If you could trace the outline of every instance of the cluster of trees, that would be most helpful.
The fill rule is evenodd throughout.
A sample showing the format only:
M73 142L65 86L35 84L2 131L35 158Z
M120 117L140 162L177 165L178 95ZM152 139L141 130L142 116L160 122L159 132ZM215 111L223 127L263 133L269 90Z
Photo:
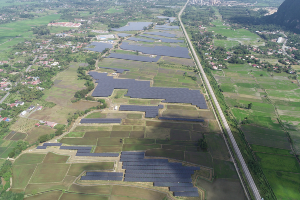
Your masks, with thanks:
M205 25L205 26L209 25L212 20L214 17L215 10L210 7L202 6L188 6L182 16L182 20L184 24L194 26L196 27L201 25Z
M176 17L176 14L174 10L168 9L166 10L164 10L163 15L163 16L172 17Z
M64 131L66 126L64 125L57 125L53 128L57 129L55 133L53 134L49 134L43 135L38 138L38 142L41 143L43 143L52 139L56 136L62 135Z
M50 29L46 26L40 26L32 28L33 34L44 35L49 35L50 33Z
M203 133L203 138L199 139L198 141L198 145L202 150L207 151L208 147L205 136Z
M23 141L21 140L17 142L17 146L7 155L11 158L18 156L22 151L27 149L29 144L28 143L27 141Z

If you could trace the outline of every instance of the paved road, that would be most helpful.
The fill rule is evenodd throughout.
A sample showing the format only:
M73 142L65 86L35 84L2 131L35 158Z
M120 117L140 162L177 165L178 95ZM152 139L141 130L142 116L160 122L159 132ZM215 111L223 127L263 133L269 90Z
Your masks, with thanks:
M2 104L9 95L11 93L9 92L0 100L0 104Z
M257 200L261 200L262 199L260 195L256 185L248 168L245 162L238 146L233 135L225 117L216 97L210 84L203 69L196 53L188 35L185 29L181 20L181 17L182 13L185 9L187 4L188 4L189 0L187 2L180 12L178 16L181 26L191 50L193 54L203 78L204 81L210 94L212 99L221 118L221 120L228 134L234 150L242 166L243 170L255 197Z

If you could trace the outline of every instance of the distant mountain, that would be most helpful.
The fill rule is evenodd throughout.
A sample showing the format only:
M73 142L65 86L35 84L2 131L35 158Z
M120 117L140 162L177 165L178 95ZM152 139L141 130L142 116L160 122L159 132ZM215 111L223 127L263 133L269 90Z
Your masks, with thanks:
M298 32L300 31L300 14L299 10L300 6L300 0L285 0L278 9L278 11L269 17L269 20L276 24L278 24L287 27L287 28L295 31Z

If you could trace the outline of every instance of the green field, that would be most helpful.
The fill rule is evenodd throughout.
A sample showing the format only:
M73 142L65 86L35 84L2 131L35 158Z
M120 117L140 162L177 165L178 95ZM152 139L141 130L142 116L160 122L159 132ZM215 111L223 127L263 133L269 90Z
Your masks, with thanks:
M110 14L113 13L123 13L124 11L125 10L121 7L114 7L110 8L106 11L105 12Z

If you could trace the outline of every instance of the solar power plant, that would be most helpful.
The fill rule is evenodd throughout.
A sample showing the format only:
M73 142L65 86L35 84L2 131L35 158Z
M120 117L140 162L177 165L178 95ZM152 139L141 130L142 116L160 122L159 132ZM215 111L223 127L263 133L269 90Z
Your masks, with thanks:
M161 170L134 170L126 169L126 173L130 173L145 174L154 174L152 173L161 174L174 174L172 173L179 174L177 173L186 174L194 174L194 170L187 170L177 169Z
M123 166L123 169L130 170L171 170L175 169L186 170L191 170L195 171L196 170L200 170L200 168L195 168L180 166L169 166L171 165L167 166L160 165L158 166L154 165L152 166Z
M63 144L61 143L44 143L43 146L61 146Z
M127 37L132 35L133 34L121 33L116 34L120 37Z
M90 150L77 150L77 153L90 153Z
M184 183L168 182L154 182L153 186L158 187L193 187L193 184L191 183Z
M130 105L120 105L119 110L122 111L136 111L145 112L145 117L148 118L154 118L158 116L158 112L160 108L163 108L163 105L155 106L146 106Z
M175 192L188 192L186 191L198 192L197 188L193 187L181 187L176 186L174 187L170 187L169 190Z
M114 46L111 44L100 42L93 42L87 46L87 48L84 48L91 51L102 52L107 48L111 48ZM88 48L90 46L96 46L93 48Z
M189 174L155 174L157 173L149 174L136 174L134 173L130 174L126 173L125 176L125 178L191 178L191 175ZM185 190L180 190L183 191Z
M85 119L81 119L80 123L121 123L121 120L123 119L117 118L83 118Z
M46 149L48 147L46 146L37 146L36 150L37 149Z
M90 150L93 148L91 147L74 146L61 146L60 149L71 150Z
M129 43L125 42L124 41L120 47L120 48L126 50L130 50L137 51L141 52L145 54L150 54L164 56L176 57L183 58L190 58L188 49L185 47L176 47L160 46L148 47L136 45L129 45Z
M204 119L196 119L182 118L175 118L163 117L159 117L160 120L169 120L180 121L184 121L199 122L204 122Z
M171 17L161 16L157 16L157 18L163 19L167 19L171 22L173 22L177 19L175 17Z
M190 90L187 88L174 88L152 87L150 85L150 81L140 81L132 79L115 79L111 76L107 76L107 73L89 72L90 75L95 79L98 84L94 91L93 90L92 96L97 97L107 97L112 95L114 89L128 89L128 93L124 96L128 96L132 98L153 99L165 99L161 102L176 103L185 103L194 105L202 109L207 109L206 101L203 95L199 90ZM89 121L93 119L83 119Z
M77 153L76 156L85 156L100 157L117 157L120 155L117 153Z
M143 30L145 26L146 27L147 27L153 23L151 22L128 22L128 25L127 25L123 27L118 28L114 28L111 30L118 31L136 31Z
M117 177L119 176L115 177L109 177L93 176L83 176L82 175L81 180L101 180L116 181L122 181L123 179L123 177Z
M169 37L176 37L176 34L172 34L165 32L145 32L144 34L156 35L160 36Z
M117 73L123 73L125 71L131 71L127 69L114 68L106 67L100 67L98 68L109 69L113 70Z
M123 151L122 150L121 155L125 155L136 154L141 154L145 155L145 152L139 152L127 151Z
M124 181L131 182L181 182L185 183L184 182L188 183L192 182L192 179L190 178L127 178L125 177Z
M107 176L111 177L122 176L123 178L123 173L119 172L86 172L86 176Z
M162 30L170 30L179 29L179 26L175 26L163 25L157 25L156 24L155 29Z
M185 41L181 40L171 39L159 37L150 36L146 35L141 35L139 36L144 37L151 38L157 40L161 40L162 42L171 43L182 43Z
M199 196L198 192L174 192L173 195L176 196L191 197L199 197Z
M159 161L152 159L147 159L140 161L136 162L126 161L123 163L123 166L134 166L145 165L150 166L154 165L159 166L159 165L168 166L182 166L182 164L180 163L168 163L168 160L167 159L160 161ZM155 161L152 161L153 160Z
M154 42L154 40L142 39L144 38L129 37L131 38L126 39L128 40L135 41L148 42Z
M157 56L154 58L153 58L146 56L131 55L127 54L111 53L110 55L105 58L114 58L118 59L131 60L145 62L157 62L160 58L162 56Z

